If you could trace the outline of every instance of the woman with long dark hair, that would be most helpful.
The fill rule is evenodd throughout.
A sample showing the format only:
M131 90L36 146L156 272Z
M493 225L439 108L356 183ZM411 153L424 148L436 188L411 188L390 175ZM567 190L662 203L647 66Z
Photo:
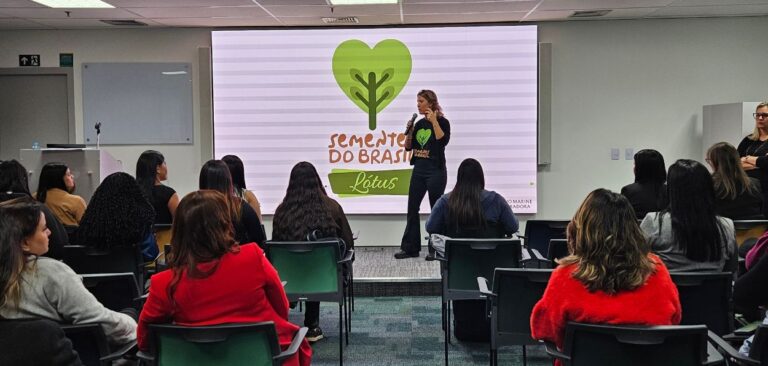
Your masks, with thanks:
M647 213L659 211L668 205L667 190L665 185L666 179L666 169L663 157L658 151L651 149L644 149L637 152L634 156L634 166L635 182L626 186L621 189L621 194L628 198L632 205L638 219L644 218Z
M173 189L161 183L168 178L168 168L164 157L160 152L153 150L147 150L142 153L139 158L136 165L136 180L145 196L149 199L153 206L156 214L155 223L160 224L171 224L176 208L179 203L179 197Z
M637 224L634 211L625 197L605 189L598 189L589 194L576 212L567 229L567 238L570 255L560 260L559 265L552 274L543 296L535 306L531 315L531 334L533 338L551 341L562 349L566 326L567 321L594 323L647 325L677 325L681 319L681 308L678 292L663 262L651 252L651 248Z
M351 229L341 206L334 200L326 195L315 167L307 162L300 162L293 167L284 199L276 209L273 218L273 227L272 240L279 241L299 241L306 240L308 235L316 231L316 237L338 237L344 241L346 249L351 249L354 245ZM307 339L311 341L316 341L324 337L319 325L319 302L307 302L304 323L309 329Z
M686 272L697 271L723 271L734 272L736 268L736 247L733 220L715 214L715 194L713 180L707 169L701 164L692 160L680 159L669 168L667 185L669 197L669 207L659 212L648 213L640 225L651 244L653 252L659 255L670 271Z
M256 213L249 205L235 194L229 169L223 161L219 160L210 160L205 163L201 169L199 179L199 189L207 189L219 191L224 194L227 200L234 227L235 239L242 244L254 242L258 244L263 244L266 240L265 234L261 226L261 222Z
M263 222L260 203L254 193L246 188L246 184L244 176L244 166L242 161L238 156L232 155L227 155L222 157L222 161L227 164L228 168L229 168L233 183L235 195L244 200L252 207L258 216L259 220Z
M442 196L434 206L426 224L426 230L431 234L441 234L451 237L485 238L498 237L517 232L518 228L518 222L507 201L499 193L485 190L484 172L481 165L477 160L469 158L462 161L458 169L456 185L451 192Z
M716 195L715 205L717 214L734 220L763 219L763 197L761 185L759 180L748 176L742 167L737 150L727 142L721 142L713 145L707 151L707 161L713 168L712 176Z
M141 350L149 349L148 324L172 322L189 326L272 321L275 325L281 347L287 348L299 327L288 321L288 301L276 270L267 260L261 249L253 243L241 245L234 239L228 197L218 191L203 190L187 194L179 205L173 225L172 249L168 259L170 270L161 272L152 277L149 294L140 316L138 330L138 345ZM297 354L285 361L285 365L310 365L312 350L307 342L303 341Z
M69 266L57 260L40 256L47 252L49 243L45 217L42 212L40 204L28 197L24 197L0 203L0 319L47 319L62 323L80 324L89 323L99 323L110 342L116 345L125 344L135 339L136 322L128 315L106 309L85 287L81 279Z
M410 257L418 257L421 247L421 241L419 209L424 197L428 192L431 209L444 193L447 182L445 148L450 141L451 131L449 121L445 118L435 92L431 90L421 90L417 95L417 103L418 113L425 116L414 124L412 120L407 124L406 131L405 149L412 152L410 163L413 167L409 188L406 227L401 242L401 250L394 255L397 260Z
M44 165L41 170L38 187L35 197L38 201L45 204L54 214L63 225L70 226L78 226L86 208L86 202L82 197L72 194L75 190L75 184L74 177L69 168L64 163L52 162Z
M32 197L29 189L27 171L18 161L14 160L0 162L0 202L23 197ZM41 210L45 216L47 225L51 233L49 237L49 250L45 256L57 259L63 259L63 247L69 244L69 239L66 230L47 206L41 204Z
M139 187L135 179L126 173L118 172L107 176L98 187L92 197L89 205L74 238L75 244L104 249L123 246L132 246L146 243L147 247L142 248L145 259L152 260L158 255L159 249L153 241L146 241L148 235L152 235L152 228L155 216L154 209Z

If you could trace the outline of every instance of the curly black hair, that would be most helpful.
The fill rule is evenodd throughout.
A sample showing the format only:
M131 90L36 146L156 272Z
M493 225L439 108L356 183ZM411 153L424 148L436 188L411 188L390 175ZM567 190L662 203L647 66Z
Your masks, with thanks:
M135 245L143 241L149 233L155 218L155 213L152 205L144 195L135 179L126 173L119 172L112 174L105 178L94 193L87 208L76 233L74 243L81 245L105 249L113 247L128 245Z
M320 183L319 176L314 166L307 162L300 162L293 167L285 197L282 202L277 208L273 217L273 231L272 240L281 241L290 241L305 240L308 234L315 230L319 231L323 237L335 237L340 235L340 229L333 219L329 208L325 203L324 199L325 193Z

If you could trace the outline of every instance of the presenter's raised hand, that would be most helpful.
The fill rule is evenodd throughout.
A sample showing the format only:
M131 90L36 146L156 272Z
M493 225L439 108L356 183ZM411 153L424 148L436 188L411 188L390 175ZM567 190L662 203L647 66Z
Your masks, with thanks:
M429 109L425 112L425 116L428 121L434 125L438 124L437 117L437 115L433 110Z

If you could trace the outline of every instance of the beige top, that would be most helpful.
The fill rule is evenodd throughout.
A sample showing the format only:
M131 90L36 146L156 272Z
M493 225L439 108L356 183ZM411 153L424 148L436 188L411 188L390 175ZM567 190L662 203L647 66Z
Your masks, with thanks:
M63 190L56 188L54 188L47 191L46 200L45 204L54 214L63 225L70 226L78 226L81 219L84 214L86 207L86 202L82 197L71 194Z

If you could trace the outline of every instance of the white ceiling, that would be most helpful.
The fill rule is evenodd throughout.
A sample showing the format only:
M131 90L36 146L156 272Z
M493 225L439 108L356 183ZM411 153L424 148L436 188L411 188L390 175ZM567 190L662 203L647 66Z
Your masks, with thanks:
M151 27L230 27L323 26L322 17L357 16L360 25L438 24L453 23L514 22L565 21L574 11L611 9L610 13L602 17L589 19L631 19L738 16L768 16L768 0L516 0L400 0L399 4L383 5L330 6L326 0L107 0L115 9L51 9L28 0L0 0L0 29L52 29L117 28L99 21L103 19L135 20L146 23Z

